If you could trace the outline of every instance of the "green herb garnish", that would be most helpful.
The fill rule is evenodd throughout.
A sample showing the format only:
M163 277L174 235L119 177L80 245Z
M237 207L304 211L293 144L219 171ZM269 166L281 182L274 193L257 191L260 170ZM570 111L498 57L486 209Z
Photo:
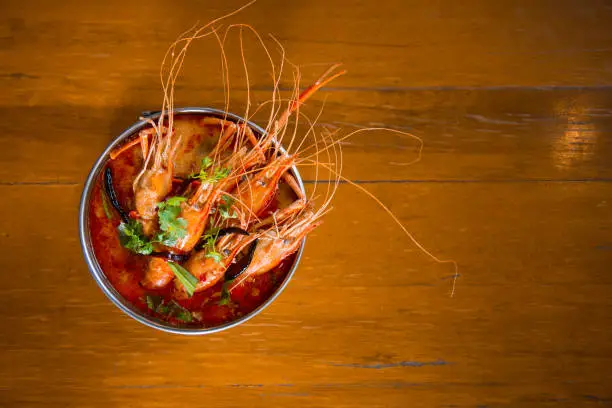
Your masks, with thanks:
M171 310L169 305L164 302L163 302L153 311L157 311L155 312L166 315L170 314L170 312Z
M111 220L113 216L112 213L109 208L108 200L104 191L102 190L100 190L100 194L102 202L104 212L106 216L109 220Z
M209 157L204 157L201 161L201 166L200 173L204 170L206 170L211 167L213 162L211 158Z
M218 212L223 219L227 219L236 218L237 216L236 212L230 210L235 201L231 196L224 194L221 198L222 203L218 207Z
M131 220L127 223L121 222L118 227L120 244L130 250L136 253L144 255L149 255L153 250L153 244L144 236L142 226L137 220Z
M212 161L213 160L208 157L206 157L202 159L201 163L201 167L198 173L194 173L189 176L190 178L203 180L207 178L208 176L208 171L207 173L208 168L212 166Z
M145 299L147 306L150 310L157 311L158 307L163 303L163 299L159 296L153 295L146 295Z
M218 233L219 229L217 228L215 234L206 234L203 248L207 251L205 255L206 258L212 258L215 262L220 263L223 258L222 254L217 251L215 247L215 242L218 237Z
M214 251L210 250L212 251L207 252L205 256L207 258L212 258L216 263L220 263L222 260L222 256L220 252Z
M231 169L229 168L220 168L215 170L213 174L213 178L215 181L215 182L220 180L229 176L231 172Z
M218 234L220 230L220 228L218 227L212 227L203 235L202 239L205 243L210 239L216 240L218 238Z
M213 258L216 262L220 263L223 257L222 254L217 251L216 252L215 243L217 239L220 229L219 227L211 227L203 236L201 242L201 249L206 249L207 253L206 252L205 257L209 258Z
M154 312L176 318L177 319L188 323L192 321L193 319L191 312L183 307L175 301L173 300L167 303L160 296L152 295L147 295L145 298L148 308Z
M208 183L213 184L229 176L231 172L231 168L217 168L213 170L211 175L209 170L212 165L212 160L208 156L202 159L200 171L197 173L191 174L190 177L194 179L199 179L203 183Z
M230 285L233 281L233 279L229 280L226 280L223 284L222 288L221 297L218 303L218 305L227 305L231 303L231 296L229 291L229 287Z
M161 210L165 209L168 207L179 207L181 203L187 200L185 197L177 196L173 196L158 204L158 208Z
M155 236L155 241L156 241L168 246L172 246L176 244L176 242L187 234L187 220L178 217L181 211L180 203L187 201L185 197L174 196L176 197L171 197L157 205L159 210L158 212L159 222L161 232Z
M186 200L186 198L177 196L168 198L168 199L158 204L158 212L160 231L152 240L144 236L142 226L137 220L131 220L127 223L122 222L118 227L121 245L137 254L148 255L153 251L153 243L161 243L167 246L174 246L176 242L187 234L187 220L178 217L181 211L180 204Z
M183 267L173 262L167 262L174 274L185 289L189 296L192 296L195 290L199 280Z
M220 263L223 259L223 255L216 250L215 245L220 229L217 225L216 227L212 227L205 233L200 242L202 241L201 248L206 250L205 258L212 258L215 262ZM224 194L221 198L221 204L218 206L217 211L223 219L235 218L237 216L235 211L231 211L231 208L235 201L231 196Z
M188 310L184 308L177 303L173 300L172 299L171 304L174 306L171 312L171 315L175 317L177 319L188 323L192 321L193 319L192 313Z

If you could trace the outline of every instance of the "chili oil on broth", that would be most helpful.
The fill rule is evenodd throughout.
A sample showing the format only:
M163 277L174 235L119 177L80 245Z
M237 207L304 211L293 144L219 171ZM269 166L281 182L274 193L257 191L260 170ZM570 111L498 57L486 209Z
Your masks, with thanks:
M269 272L246 280L243 284L232 291L231 300L227 305L221 303L223 280L211 287L195 294L190 298L174 297L174 282L159 290L144 289L140 284L150 257L136 254L121 246L117 228L121 221L120 216L111 205L104 188L104 171L100 171L90 196L89 225L94 253L102 270L112 285L122 297L143 313L175 326L202 327L212 327L230 322L253 311L268 299L283 282L295 259L295 254L288 257L278 266ZM174 123L175 135L182 137L182 143L179 149L181 158L175 162L175 177L185 177L199 170L201 159L211 151L220 136L220 130L218 126L201 125L199 121L207 115L184 114L175 116ZM110 167L113 177L113 185L119 202L128 212L134 208L133 181L142 168L144 162L140 145L137 144L114 159L107 162L103 170ZM145 300L147 296L158 296L167 303L173 300L193 314L193 320L189 323L150 310ZM279 208L283 208L297 198L295 194L287 184L281 181L277 194L261 215L265 217ZM129 140L133 140L139 135L135 134Z

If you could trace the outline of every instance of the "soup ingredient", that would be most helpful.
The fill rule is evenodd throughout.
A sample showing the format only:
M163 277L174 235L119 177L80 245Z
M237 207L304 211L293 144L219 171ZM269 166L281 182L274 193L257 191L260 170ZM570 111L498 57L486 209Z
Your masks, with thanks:
M167 199L157 205L158 207L159 227L161 232L156 235L154 242L157 242L167 246L171 246L175 245L177 241L185 236L187 232L186 230L187 222L185 219L179 217L181 210L180 204L186 201L186 197L175 196Z
M115 209L120 215L121 219L126 223L129 221L129 217L123 209L119 202L114 189L113 183L112 172L110 168L106 168L104 174L105 190L110 200L112 205ZM107 216L109 216L109 210L105 201L105 197L103 197L103 203Z
M197 278L193 276L190 272L178 264L172 262L168 262L168 265L182 286L183 290L191 296L192 296L196 288L199 283Z
M135 278L139 287L130 289L143 299L143 286L147 296L160 295L161 301L146 298L146 308L173 323L177 320L190 323L195 316L200 322L226 321L242 314L232 314L246 302L252 302L244 310L252 310L262 303L261 290L267 288L266 297L271 294L284 261L296 252L305 236L320 224L322 216L330 210L330 202L341 179L342 159L335 150L342 139L333 141L332 134L318 134L312 123L304 138L312 133L315 143L302 149L303 141L298 139L297 120L302 117L299 109L316 91L346 71L335 72L337 65L333 66L303 92L299 92L300 70L294 69L295 89L289 100L280 98L279 82L273 68L274 87L269 119L265 132L256 136L245 120L208 116L197 121L203 132L190 134L175 125L173 103L175 82L188 46L194 39L209 35L219 37L214 27L208 33L202 28L187 33L171 46L166 56L171 61L168 67L165 59L161 70L164 99L158 120L148 120L150 127L140 131L138 138L112 154L112 160L140 144L143 164L132 183L133 196L125 200L133 209L128 220L116 199L111 201L124 220L119 227L121 243L132 252L148 258L121 253L125 260L121 279ZM304 195L289 168L297 164L314 165L317 177L320 167L332 172L322 205L315 211L315 203ZM292 188L296 196L290 205L276 206L277 192L282 181ZM245 119L253 118L248 91ZM221 287L221 298L212 308L209 301L217 296ZM289 128L288 120L295 113L296 128ZM127 263L141 268L130 276ZM141 160L133 150L130 156L140 166ZM319 153L326 151L328 160L319 161ZM307 149L314 149L315 153L304 155ZM214 133L217 138L202 142ZM317 145L322 142L326 146L322 149ZM224 39L218 43L223 50ZM272 214L263 220L264 214Z
M176 301L172 300L168 302L160 296L150 295L146 295L145 300L148 309L154 312L168 317L172 317L184 322L188 323L193 321L193 316L191 312L180 305Z
M248 278L269 272L297 250L303 239L307 234L321 224L320 219L327 209L323 207L316 212L311 211L312 203L305 200L297 200L291 205L273 215L273 225L261 233L249 263L241 274L237 277L229 288L230 292L240 285ZM262 222L264 226L269 220Z
M231 296L229 291L229 287L230 287L233 281L233 279L229 279L224 282L224 283L222 287L222 290L220 299L218 303L219 306L227 305L231 303Z
M175 275L173 270L171 268L168 261L160 257L152 257L148 260L146 273L140 283L144 288L151 289L159 289L164 287L172 281Z
M119 237L121 245L137 254L148 255L153 252L153 245L149 239L144 235L142 225L136 220L131 219L126 222L121 222L118 227Z
M102 202L103 209L107 219L111 220L113 217L109 207L108 200L103 190L100 190L100 194Z
M233 234L216 244L210 239L209 244L199 251L195 252L185 264L186 269L197 278L198 282L194 291L197 292L204 290L214 285L224 277L227 270L236 256L252 242L257 239L256 235L245 236L241 234ZM181 289L177 284L177 289ZM188 291L187 294L191 295Z

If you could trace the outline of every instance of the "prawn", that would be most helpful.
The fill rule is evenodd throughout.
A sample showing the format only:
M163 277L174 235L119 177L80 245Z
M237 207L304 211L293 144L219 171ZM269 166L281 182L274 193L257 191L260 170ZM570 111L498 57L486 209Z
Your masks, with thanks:
M243 145L244 137L239 137L233 152L224 160L220 157L223 153L224 147L235 130L229 131L227 136L223 135L209 156L213 160L221 162L220 167L230 169L230 175L214 183L202 183L191 199L181 205L182 211L180 217L187 221L186 233L172 249L182 253L188 252L194 248L207 225L210 212L224 192L230 193L236 181L251 169L266 159L266 151L273 145L278 145L277 137L282 129L286 128L289 116L316 91L332 80L343 74L345 70L331 75L332 70L329 69L314 83L301 93L297 99L292 101L284 112L274 124L273 130L260 139L255 138L248 125L237 125L236 129L245 129L238 134L245 136L254 146L250 149ZM264 178L269 177L268 173L264 173L256 180L268 186L274 186L279 181L276 176L276 183L270 183ZM282 172L275 171L272 173L280 177L294 163L288 162L281 165ZM245 196L246 187L238 191L241 197ZM295 188L296 183L292 181L290 177L285 176L289 180L289 184ZM260 205L265 201L261 200L256 204ZM273 162L275 167L281 162ZM228 125L227 129L235 129ZM248 187L251 191L253 187Z
M206 289L214 285L224 277L229 267L234 261L237 255L245 249L250 244L255 245L254 251L250 257L255 260L254 255L259 247L258 241L265 235L257 230L270 223L270 220L277 219L283 220L300 211L308 205L306 199L298 199L290 205L282 210L278 211L276 217L271 217L258 223L252 232L247 236L235 233L222 238L214 246L217 257L210 255L210 248L203 249L193 254L185 264L184 267L193 275L197 278L199 282L196 286L196 292ZM184 296L184 289L181 285L177 284L177 292ZM304 234L308 232L305 230Z
M339 168L332 168L327 164L320 164L317 159L313 161L318 171L319 165L334 175L332 191L318 210L314 210L314 192L312 200L306 198L288 169L302 161L308 161L312 156L298 159L306 150L317 146L317 142L298 153L286 154L280 147L288 128L289 119L296 111L298 117L300 106L319 89L347 71L335 72L338 65L334 65L303 91L299 93L299 69L296 74L296 83L292 97L283 111L281 103L276 110L278 83L275 76L273 106L265 133L258 138L248 125L250 100L247 73L247 108L243 122L211 117L200 120L201 125L220 126L220 138L207 157L214 164L208 171L209 177L218 169L229 170L225 176L215 180L203 179L189 198L180 204L181 210L179 216L186 224L186 233L168 248L171 253L192 254L183 266L199 280L195 292L211 287L224 277L228 268L249 243L253 245L249 264L230 286L231 291L253 277L267 273L296 251L306 235L320 225L322 216L330 210L329 203L341 180L341 148L339 158L335 148L342 140L336 140L321 151L332 149L340 164ZM143 203L139 206L135 180L135 193L139 217L145 222L152 222L144 231L155 228L154 217L157 204L171 189L172 172L180 137L172 143L172 90L168 106L169 128L164 132L159 130L163 122L158 123L157 132L149 146L149 138L141 136L140 142L144 153L149 153L143 171L138 178ZM282 178L298 194L298 200L288 207L273 214L271 219L259 221L258 217L273 197ZM212 242L212 246L194 251L211 221L214 226L238 226L251 235L232 234ZM164 260L150 262L143 284L158 287L167 285L173 278ZM232 206L238 215L236 219L221 221L218 216L211 216L223 196L232 197L236 203ZM288 149L291 150L297 131L297 118ZM195 35L184 39L187 43L200 36L198 30ZM224 59L223 42L212 28L221 46ZM183 293L181 284L176 281L177 291ZM168 80L171 91L175 82ZM155 157L148 168L149 157ZM210 256L213 251L219 256Z
M208 248L203 249L196 252L192 255L184 265L185 269L198 279L195 292L201 291L214 285L224 277L228 268L233 262L237 254L239 253L258 238L257 235L246 236L239 234L232 234L232 238L216 245L215 250L220 256L219 258L210 256L210 252ZM182 297L186 293L183 286L177 282L176 287L177 294Z
M271 221L273 225L258 234L258 241L249 264L243 271L241 275L234 280L229 287L230 292L239 286L249 278L263 274L268 272L277 266L285 259L297 251L302 241L308 233L321 225L321 211L312 211L312 203L304 199L299 199L284 210L278 212L266 222L262 222L258 227Z

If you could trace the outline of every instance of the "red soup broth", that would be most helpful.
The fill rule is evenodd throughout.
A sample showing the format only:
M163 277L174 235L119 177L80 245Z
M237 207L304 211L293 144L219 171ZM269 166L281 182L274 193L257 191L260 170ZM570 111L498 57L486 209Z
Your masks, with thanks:
M114 288L129 302L143 313L176 326L203 327L212 327L230 322L253 311L268 299L283 282L295 259L295 254L287 258L273 270L260 276L249 278L242 284L231 292L231 301L227 304L220 303L223 286L223 279L212 287L194 294L191 298L181 299L174 297L175 282L171 283L161 290L153 290L142 287L139 282L143 279L149 257L133 253L121 246L117 228L121 221L120 216L111 205L104 190L104 170L110 167L113 177L113 184L118 200L125 211L134 210L134 201L132 185L135 178L142 168L143 160L140 145L135 145L115 159L108 162L96 180L90 197L89 222L92 244L96 258L102 270ZM189 160L184 160L179 171L186 174L196 171L202 158L210 149L219 137L218 128L211 126L201 126L199 122L203 115L177 115L174 120L177 134L189 135L183 149ZM192 313L194 319L189 323L149 310L146 301L146 296L159 296L166 302L173 300ZM281 182L279 190L262 217L290 203L296 197L287 185Z

